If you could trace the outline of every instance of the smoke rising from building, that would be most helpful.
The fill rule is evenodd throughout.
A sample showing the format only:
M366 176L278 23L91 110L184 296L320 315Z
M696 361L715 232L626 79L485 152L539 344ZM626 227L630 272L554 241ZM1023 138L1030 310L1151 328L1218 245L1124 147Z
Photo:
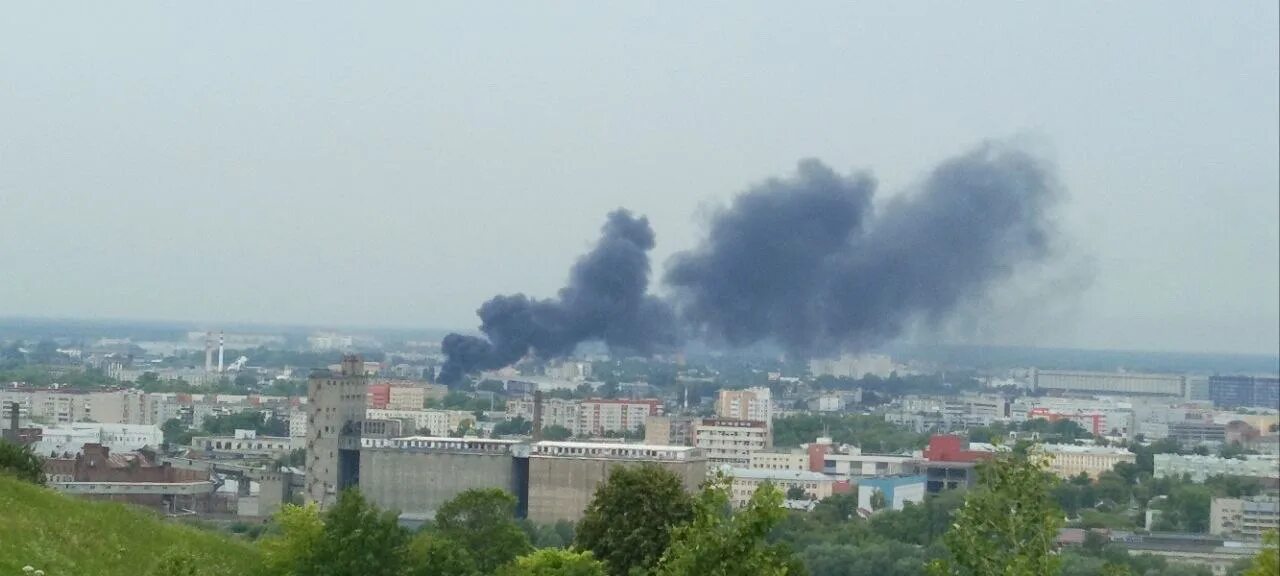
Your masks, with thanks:
M738 347L772 339L794 353L807 355L872 346L899 336L911 321L940 322L967 298L981 295L986 287L1013 273L1018 266L1047 256L1050 246L1046 210L1054 202L1056 188L1046 168L1032 156L1013 148L989 144L935 167L918 189L889 200L877 214L870 203L876 184L866 175L842 177L815 160L802 161L794 178L769 180L739 196L728 209L713 217L707 238L694 250L673 256L664 279L673 289L683 317L705 339Z
M530 353L547 358L569 354L582 341L602 340L612 348L644 353L673 346L686 334L717 345L740 346L772 341L801 356L869 347L897 337L914 321L936 324L1023 265L1051 255L1053 229L1047 215L1058 194L1051 172L1038 159L1015 147L991 142L937 166L917 188L884 202L877 212L872 202L877 183L867 174L840 175L817 160L803 160L792 177L768 180L747 190L711 219L707 237L695 248L672 256L663 279L672 292L667 302L647 294L654 235L646 219L620 209L610 214L598 245L574 265L568 285L556 299L539 300L520 295L494 297L480 308L482 338L450 334L441 345L448 358L440 378L450 383L466 372L508 366Z

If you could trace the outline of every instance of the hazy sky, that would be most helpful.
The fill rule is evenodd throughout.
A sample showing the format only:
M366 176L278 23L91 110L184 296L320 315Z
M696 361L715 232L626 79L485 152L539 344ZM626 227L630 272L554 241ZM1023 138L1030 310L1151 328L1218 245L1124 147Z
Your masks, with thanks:
M607 211L622 205L649 216L658 237L657 263L700 238L708 209L767 176L790 173L799 158L817 157L841 170L872 169L887 196L918 181L931 166L988 138L1025 138L1055 162L1070 196L1058 214L1074 255L1042 302L1018 302L1028 319L981 332L988 342L1062 346L1275 353L1280 343L1280 71L1277 2L901 3L592 2L378 3L11 3L0 20L0 315L282 322L472 328L477 305L499 291L552 296L575 256L591 245Z

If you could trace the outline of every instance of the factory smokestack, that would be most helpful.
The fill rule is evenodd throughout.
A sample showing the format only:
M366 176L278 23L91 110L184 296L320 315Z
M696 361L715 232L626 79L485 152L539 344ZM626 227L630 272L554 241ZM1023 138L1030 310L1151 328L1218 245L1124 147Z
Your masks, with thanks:
M542 441L543 402L543 393L539 390L535 390L533 397L533 411L532 434L533 442Z
M911 326L936 327L960 308L985 297L990 289L1022 266L1051 256L1054 231L1048 216L1059 192L1048 166L1014 146L988 142L933 169L921 184L874 207L875 181L869 174L840 175L816 159L801 161L794 176L769 179L745 191L711 218L707 235L695 249L678 253L668 261L663 280L673 293L669 301L646 294L654 236L646 219L620 209L610 214L597 247L576 262L568 284L556 299L538 300L521 295L494 297L478 310L485 338L449 334L441 344L447 359L439 379L453 383L465 373L511 365L527 355L554 357L570 354L581 341L593 340L640 355L674 345L682 334L716 345L738 347L762 343L781 345L800 358L868 348L899 337Z
M218 373L223 373L224 369L224 346L225 336L223 332L220 332L219 336L218 345L217 368Z

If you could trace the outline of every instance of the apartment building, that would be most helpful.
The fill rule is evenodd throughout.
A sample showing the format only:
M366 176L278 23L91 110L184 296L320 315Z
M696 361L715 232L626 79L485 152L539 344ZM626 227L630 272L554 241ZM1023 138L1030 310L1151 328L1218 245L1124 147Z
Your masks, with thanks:
M750 468L757 470L809 471L809 458L808 453L802 450L781 451L764 450L755 452L750 455Z
M577 421L573 431L577 437L593 437L602 436L607 432L619 433L639 431L648 417L663 415L663 402L656 399L589 399L580 402L577 413Z
M740 390L723 389L719 391L716 407L716 413L719 418L760 421L770 426L773 414L771 394L769 388L759 387Z
M848 491L848 483L841 483L837 489L837 480L820 473L805 471L783 470L768 470L741 468L728 468L726 474L732 477L730 499L735 508L745 507L758 489L767 483L786 493L792 488L802 489L809 500L821 500L830 496L838 490Z
M1263 456L1255 455L1245 456L1241 459L1210 456L1170 454L1154 454L1154 477L1158 478L1190 476L1193 482L1202 482L1209 477L1221 475L1247 476L1269 480L1273 487L1280 478L1280 460L1275 456Z
M771 445L770 431L766 423L762 421L718 418L709 418L703 420L695 429L696 446L702 451L708 462L708 469L712 470L719 466L726 465L736 468L750 468L752 454L764 450Z
M1210 519L1210 533L1221 537L1247 540L1259 541L1266 532L1280 529L1280 500L1273 496L1257 496L1245 498L1213 498L1211 502Z

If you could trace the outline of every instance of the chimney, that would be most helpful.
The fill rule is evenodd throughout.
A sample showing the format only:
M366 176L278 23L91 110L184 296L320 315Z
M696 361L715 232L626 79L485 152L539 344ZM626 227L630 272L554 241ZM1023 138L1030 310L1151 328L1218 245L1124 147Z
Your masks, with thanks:
M535 390L534 397L532 431L533 441L537 442L542 440L542 428L543 396L541 390Z
M225 336L223 332L220 332L218 346L218 361L217 363L218 373L223 373L224 369L224 344Z
M19 442L19 414L20 404L16 401L8 402L10 423L9 428L4 436L16 444Z

